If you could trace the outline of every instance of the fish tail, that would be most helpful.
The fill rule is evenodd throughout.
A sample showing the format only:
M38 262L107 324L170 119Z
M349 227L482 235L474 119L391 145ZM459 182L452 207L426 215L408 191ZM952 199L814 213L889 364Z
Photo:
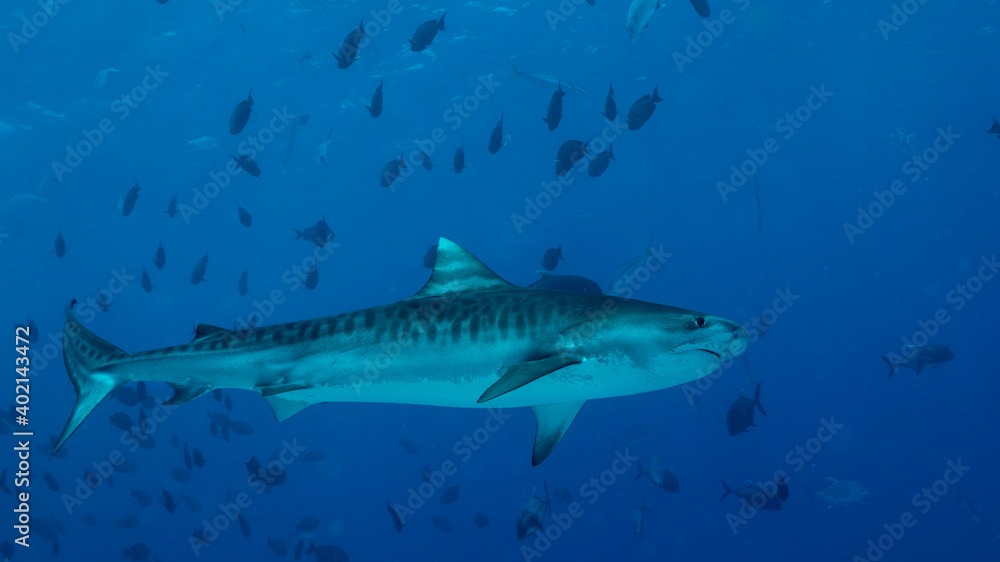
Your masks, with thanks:
M105 397L128 380L127 376L109 372L107 368L124 360L128 357L127 353L99 337L80 324L73 314L73 307L77 302L73 300L69 307L63 333L63 351L65 368L77 393L77 398L71 414L53 450L53 456L78 427Z
M754 403L761 413L766 416L767 414L762 405L760 401L760 387L762 383L758 382L755 392L754 399Z
M520 74L519 70L509 58L508 57L508 62L512 68L513 70L513 76L512 74L511 80L513 80L517 78Z
M723 500L731 494L733 493L733 492L726 482L724 480L720 479L720 481L724 487L724 494L721 496L719 501Z
M658 102L662 102L663 100L659 95L657 89L658 91L658 86L654 86L654 90L651 99L651 101L655 103Z
M637 480L641 478L645 473L642 468L641 464L638 460L637 463L638 473L634 480Z
M807 492L808 496L808 500L807 505L811 505L812 500L816 493L812 491L804 485L801 485L803 489Z
M890 380L897 371L899 366L893 362L885 356L880 357L889 365L890 369L888 377Z

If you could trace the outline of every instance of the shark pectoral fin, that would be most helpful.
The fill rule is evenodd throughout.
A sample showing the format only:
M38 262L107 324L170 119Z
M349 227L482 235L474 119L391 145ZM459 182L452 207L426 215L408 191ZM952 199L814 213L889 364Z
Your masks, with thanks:
M568 355L555 355L532 361L507 365L505 374L487 389L476 402L483 403L514 390L562 368L582 362L582 356Z
M273 394L271 395L265 395L264 398L268 403L272 409L276 421L280 423L291 417L312 404L310 403L286 398L282 396Z
M234 334L233 331L223 328L206 324L199 324L196 328L194 341L221 334Z
M178 384L171 384L175 391L174 395L163 404L167 406L176 406L191 401L214 389L209 386L186 386Z
M536 418L536 432L532 457L532 465L536 466L546 459L562 438L577 416L586 401L569 403L555 404L530 407Z
M450 293L469 291L492 291L510 289L515 287L501 278L473 255L455 243L445 238L439 238L433 271L429 280L421 290L407 300L439 296Z
M274 395L303 389L312 388L312 385L297 383L290 383L288 384L281 384L257 386L256 388L264 398Z

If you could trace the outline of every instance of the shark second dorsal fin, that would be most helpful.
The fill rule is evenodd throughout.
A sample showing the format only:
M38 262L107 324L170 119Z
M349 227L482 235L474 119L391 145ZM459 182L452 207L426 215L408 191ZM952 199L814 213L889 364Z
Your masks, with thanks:
M532 457L532 465L536 466L546 459L559 442L577 416L585 401L544 405L530 407L536 418L536 433Z
M510 289L515 287L501 278L473 255L455 243L445 238L439 238L434 267L430 278L423 288L407 300L439 296L450 293L481 291L493 291Z

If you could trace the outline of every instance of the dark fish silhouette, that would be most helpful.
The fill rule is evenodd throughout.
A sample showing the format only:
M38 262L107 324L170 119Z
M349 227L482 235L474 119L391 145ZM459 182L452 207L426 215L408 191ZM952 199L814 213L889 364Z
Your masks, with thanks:
M165 263L166 258L164 249L161 242L158 247L155 253L153 258L153 262L157 269L162 269Z
M549 495L547 489L547 484L545 484L546 499L543 501L533 493L532 496L523 508L516 521L517 539L522 540L535 533L541 533L544 525L544 518L547 510L550 504Z
M332 53L338 63L338 68L345 69L349 67L357 59L361 41L365 36L363 18L358 27L350 31L341 44L337 53Z
M491 154L496 154L505 144L503 137L503 114L502 112L500 119L492 131L489 142L488 149Z
M237 288L238 292L241 297L246 295L247 291L247 286L248 268L245 268L244 272L242 272L239 278Z
M393 526L393 527L397 532L401 532L405 523L401 519L397 511L386 501L385 503L386 507L390 514Z
M305 517L299 522L294 525L299 531L306 532L310 532L314 530L319 526L320 522L318 518L314 517Z
M267 545L276 555L282 557L286 556L288 552L287 547L282 541L275 539L270 539L269 537Z
M229 124L229 130L231 135L236 135L240 134L246 125L251 114L251 109L253 105L252 89L245 100L240 101L234 109L230 117Z
M137 543L130 547L123 547L122 558L126 558L135 561L140 561L148 559L150 554L150 549L143 543Z
M478 513L474 516L473 521L474 525L479 528L485 528L490 522L489 518L482 513Z
M442 494L440 498L440 504L447 505L453 503L457 500L459 493L459 486L456 485L445 490Z
M777 494L778 498L782 501L786 501L789 494L789 490L786 482L783 475L779 477L776 483L777 487Z
M450 522L445 518L441 516L434 514L431 518L433 525L441 532L449 534L453 532L453 528Z
M609 165L611 160L615 160L613 153L613 144L609 146L608 150L597 154L591 160L588 166L588 175L591 177L598 177L602 175Z
M168 205L167 209L164 211L171 219L178 213L177 202L177 197L175 194L172 198Z
M241 532L245 536L243 537L249 538L251 535L251 530L248 522L242 514L238 514L238 520Z
M137 185L137 179L134 185L127 193L123 200L122 207L122 212L124 217L129 216L133 211L138 198L138 194L141 188Z
M236 161L237 165L250 175L254 177L259 177L261 173L261 169L254 159L247 155L240 155L239 157L232 155L230 156Z
M127 432L132 426L132 421L129 415L124 412L118 412L109 416L110 424Z
M238 215L240 223L244 226L249 228L252 223L252 217L250 213L240 206L238 206Z
M544 254L541 262L539 262L542 267L548 271L553 271L557 266L559 261L563 259L561 252L561 244L556 248L551 248L546 250Z
M745 397L741 394L739 398L732 404L727 412L726 419L726 424L730 435L734 436L740 433L747 431L749 427L758 427L753 423L755 406L763 415L767 415L760 401L760 387L761 383L758 383L755 390L754 398L750 399Z
M306 114L304 114L298 117L298 124L300 125L304 125L308 123L310 119L310 115Z
M724 487L724 493L721 497L720 502L730 495L735 495L747 506L753 508L767 510L782 510L782 505L781 500L775 495L770 494L765 490L756 485L748 485L734 490L729 487L725 481L721 481Z
M177 505L171 494L163 487L163 498L164 506L168 512L168 513L172 514L175 512Z
M424 256L423 263L424 267L429 269L433 269L436 258L437 252L437 244L434 244L429 247Z
M307 290L313 290L317 286L319 277L318 274L318 268L316 264L314 264L307 273L304 280L304 285Z
M306 553L314 555L317 562L349 562L349 555L341 549L332 545L317 545L312 543Z
M711 10L707 0L691 0L692 5L700 16L704 18L708 18L711 14Z
M635 478L636 481L645 475L653 484L654 490L663 491L673 493L679 493L679 482L675 475L668 470L661 467L658 460L654 458L649 471L643 470L641 463L637 460L637 465L639 473Z
M454 170L456 174L460 174L466 168L465 162L464 145L456 149L453 159L453 166L452 170Z
M141 287L148 293L150 293L155 285L151 281L150 277L144 268L142 268Z
M55 240L53 253L60 258L64 256L66 252L66 246L64 238L62 237L61 231L57 233L57 237Z
M196 285L205 280L205 275L208 261L206 253L196 264L193 269L190 278L191 284Z
M366 106L372 118L377 118L381 115L383 107L383 83L384 79L380 77L380 83L376 89L372 97L371 104Z
M561 176L566 175L579 162L587 155L587 150L589 143L576 140L570 140L563 143L558 150L555 163L556 175Z
M914 370L915 374L919 374L924 367L936 368L940 365L953 359L955 354L946 346L941 344L928 344L921 347L909 346L909 350L908 355L898 361L894 362L885 356L882 356L883 360L890 366L889 379L897 372L899 367L904 367Z
M296 240L303 239L313 243L320 247L324 247L326 243L332 241L335 237L334 233L330 228L324 217L316 222L315 226L307 227L304 231L294 230L296 234Z
M614 99L614 95L613 84L609 84L609 91L606 98L605 105L605 110L601 112L608 121L615 121L617 116L618 108Z
M412 441L405 439L400 439L399 444L404 450L410 454L419 454L420 449L418 445Z
M193 468L193 460L191 456L189 448L189 445L186 441L183 446L183 460L185 465L189 470Z
M132 497L134 498L138 505L143 506L149 506L152 502L152 498L150 494L142 490L137 490L133 489L131 492Z
M562 98L566 95L561 86L561 82L557 82L557 91L553 93L548 106L547 116L542 119L547 123L549 131L554 131L558 126L562 117Z
M193 460L195 466L200 468L204 466L205 461L204 457L202 453L198 448L194 448L192 456Z
M991 134L997 134L1000 139L1000 122L993 116L993 123L990 129L985 132Z
M437 32L445 30L444 20L445 14L441 15L440 19L427 21L421 24L414 33L412 38L409 39L411 51L416 52L422 51L430 45L436 36Z
M431 160L430 156L425 153L424 151L420 151L419 154L423 166L426 170L430 171L435 165Z
M304 51L300 58L296 59L296 60L301 63L299 64L302 65L304 61L309 60L313 57L313 55L309 50L305 50L307 51Z
M401 169L407 168L402 152L399 157L385 164L382 169L380 177L380 185L383 187L391 187L401 174Z
M640 98L630 107L626 120L629 130L637 130L643 126L649 119L655 110L655 104L664 100L658 95L657 88L659 86L654 86L654 90L652 94L648 94Z

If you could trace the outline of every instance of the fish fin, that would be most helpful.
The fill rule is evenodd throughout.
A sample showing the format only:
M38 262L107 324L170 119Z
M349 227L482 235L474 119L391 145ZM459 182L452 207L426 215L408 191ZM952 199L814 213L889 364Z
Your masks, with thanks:
M272 409L276 421L280 423L286 420L311 405L311 403L298 400L289 399L278 394L265 395L264 398Z
M514 288L514 286L500 277L469 252L450 240L440 237L431 277L421 290L407 300L425 298L466 291L496 291Z
M511 80L513 80L517 78L520 74L519 70L513 62L508 57L508 62L512 68L513 70L513 74L511 78Z
M724 494L721 496L719 501L723 500L731 494L733 493L733 491L724 480L720 479L720 481L724 487Z
M536 419L536 431L532 457L532 466L536 466L546 459L558 444L586 402L585 401L567 403L543 405L530 407ZM548 503L548 493L546 484L546 500Z
M893 362L885 356L880 357L889 365L890 369L888 377L890 380L897 371L899 366Z
M128 380L127 375L105 371L107 367L115 365L128 357L127 353L99 337L80 324L73 314L73 308L76 303L75 298L68 308L63 334L63 345L64 365L77 394L76 401L71 414L51 453L53 456L78 427L105 397Z
M444 20L446 13L443 13L441 17L438 22L438 30L444 31L445 30Z
M641 478L645 473L641 467L641 463L637 460L638 475L633 480L637 480Z
M553 355L532 361L505 365L505 373L485 391L476 402L481 404L517 389L553 372L568 366L581 363L583 358L578 355L563 354L559 355Z
M807 505L811 505L812 500L816 493L811 490L804 485L801 485L803 489L807 492L808 496L808 498Z
M767 414L762 405L760 401L760 388L761 384L759 381L755 390L754 403L758 409L762 414L766 416ZM751 425L755 425L752 422Z
M175 394L163 404L169 406L174 406L188 402L197 398L213 389L209 386L186 386L179 384L171 384L175 391Z
M262 396L266 397L302 389L312 388L312 385L297 383L291 383L287 384L262 385L255 388L260 392Z
M196 328L196 332L192 341L196 341L202 339L222 334L229 334L236 335L231 330L207 324L199 324Z

